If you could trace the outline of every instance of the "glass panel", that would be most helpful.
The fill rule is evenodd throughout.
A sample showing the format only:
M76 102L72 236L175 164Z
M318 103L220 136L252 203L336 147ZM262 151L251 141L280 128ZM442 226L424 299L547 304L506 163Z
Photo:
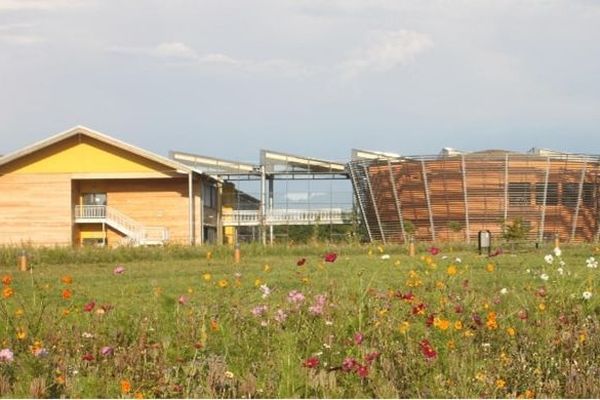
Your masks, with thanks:
M107 197L106 193L83 193L82 196L83 205L93 205L106 206L107 204Z
M558 183L548 183L548 186L546 196L546 205L558 205ZM536 183L536 205L544 205L543 197L544 199L544 189L545 183Z
M519 205L521 206L530 204L530 199L531 195L530 190L530 183L509 183L508 189L509 205Z

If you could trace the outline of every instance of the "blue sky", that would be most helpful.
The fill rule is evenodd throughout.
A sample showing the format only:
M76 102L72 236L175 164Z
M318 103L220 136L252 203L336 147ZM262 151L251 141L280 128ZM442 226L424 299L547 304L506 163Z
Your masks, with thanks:
M408 154L435 154L444 146L467 150L498 148L525 151L534 146L574 152L600 153L600 2L591 0L405 0L259 0L255 1L209 0L0 0L0 154L5 154L73 126L81 124L166 156L169 150L181 150L230 159L257 161L260 148L264 148L336 160L348 159L352 147Z

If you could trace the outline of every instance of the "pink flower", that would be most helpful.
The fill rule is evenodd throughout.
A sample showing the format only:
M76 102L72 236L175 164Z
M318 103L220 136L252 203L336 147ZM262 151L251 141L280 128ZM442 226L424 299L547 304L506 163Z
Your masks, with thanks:
M309 357L303 362L303 366L307 368L315 368L319 366L320 362L318 358L316 357Z
M286 320L288 316L283 309L278 309L275 314L274 318L278 323L282 323Z
M255 307L254 307L251 312L255 317L261 316L266 313L267 309L267 306L265 305L260 305Z
M117 267L113 269L113 274L118 275L123 274L125 272L125 268L122 266L117 266Z
M96 304L95 301L92 301L86 304L85 304L83 308L84 312L91 312L94 308Z
M377 351L374 351L369 353L365 356L365 360L367 364L368 365L372 364L372 362L378 358L380 358L379 357L381 353Z
M369 372L368 366L366 365L358 365L357 369L356 370L357 375L362 378L366 378L368 376Z
M109 346L105 346L103 347L102 347L100 352L102 356L106 356L105 357L113 355L114 351L115 350L111 347Z
M337 255L335 252L331 252L326 254L325 253L324 260L325 262L329 262L332 263L336 261Z
M188 298L184 295L181 295L178 299L178 303L182 305L184 305L188 302Z
M296 290L293 290L288 293L288 301L293 304L298 304L302 303L305 299L305 296L300 292Z
M354 358L350 357L346 357L343 362L342 365L342 370L346 372L349 372L355 369L355 368L358 364L356 360Z
M9 363L14 361L14 356L13 352L9 349L7 348L3 348L5 349L0 350L0 362L9 362Z
M315 301L313 305L309 307L309 312L314 315L322 315L324 310L324 308L326 301L326 295L322 294L318 294L320 295L315 296Z
M364 336L362 333L358 332L354 335L354 342L356 345L360 345L362 344L364 340Z
M436 247L430 247L428 250L430 254L435 256L436 255L440 253L440 249Z

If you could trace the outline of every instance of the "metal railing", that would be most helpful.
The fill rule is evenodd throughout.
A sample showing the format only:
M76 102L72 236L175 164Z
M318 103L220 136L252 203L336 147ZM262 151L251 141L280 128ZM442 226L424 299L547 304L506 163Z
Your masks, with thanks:
M224 210L222 222L224 226L260 226L263 220L265 225L298 225L321 224L346 224L351 222L351 212L343 210L339 208L331 209L275 209L267 212L263 219L260 210Z

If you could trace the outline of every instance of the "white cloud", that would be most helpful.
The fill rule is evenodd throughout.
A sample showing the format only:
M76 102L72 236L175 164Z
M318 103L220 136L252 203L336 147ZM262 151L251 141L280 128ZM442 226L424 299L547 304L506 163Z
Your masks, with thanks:
M433 41L425 34L413 31L405 30L397 31L375 31L370 34L366 45L355 51L355 55L342 63L341 66L344 78L351 78L366 72L386 72L413 61L417 55L425 51L433 46Z
M29 33L29 30L35 26L35 24L29 23L13 23L11 24L0 25L0 42L3 43L13 45L29 45L36 44L46 41L43 37L35 34Z
M35 10L52 10L62 8L80 6L84 2L81 0L0 0L0 12L5 11Z

